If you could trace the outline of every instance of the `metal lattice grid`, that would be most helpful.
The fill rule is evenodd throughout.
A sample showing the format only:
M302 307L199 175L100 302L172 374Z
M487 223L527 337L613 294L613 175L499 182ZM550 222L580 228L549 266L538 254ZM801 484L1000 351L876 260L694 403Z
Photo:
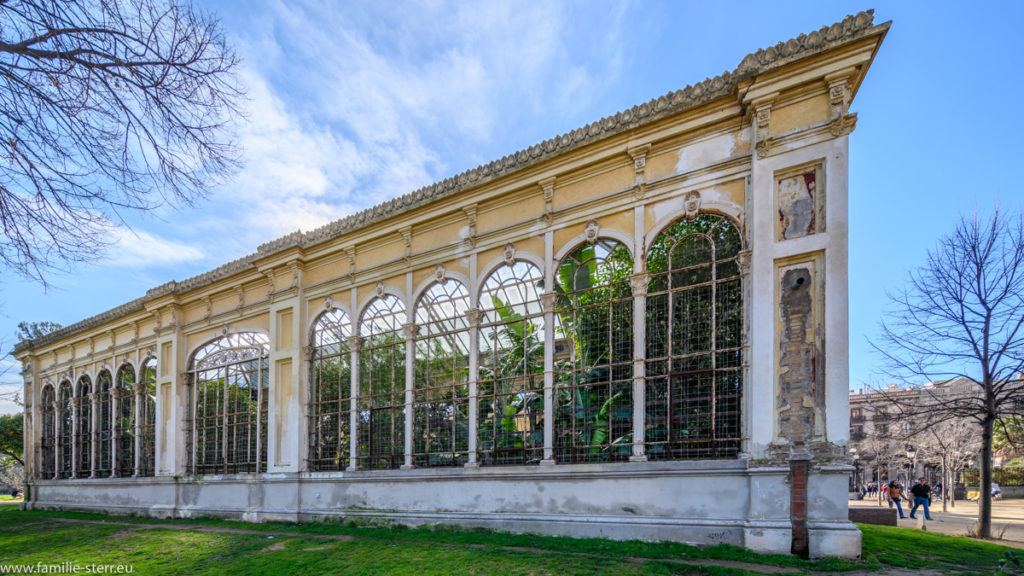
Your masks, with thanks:
M55 474L56 438L55 415L54 403L55 399L55 392L52 385L45 385L41 394L42 409L41 414L42 420L39 468L35 477L42 479L51 479Z
M742 247L739 230L727 220L713 215L702 215L694 219L676 222L658 236L647 254L647 268L651 275L647 296L646 405L646 452L649 459L688 459L734 457L739 453L741 440L740 402L742 391L742 284L737 257Z
M269 339L263 334L250 332L227 335L200 348L193 356L190 373L190 413L187 419L191 468L193 474L261 472L266 470L269 365Z
M539 268L525 261L517 261L511 265L503 265L490 274L481 289L480 306L482 314L479 335L479 351L478 450L480 463L486 465L537 464L543 457L543 414L544 324L540 293L544 276Z
M58 392L58 421L59 469L58 477L63 478L71 478L73 473L73 432L74 428L73 413L73 403L72 386L70 382L65 381L60 384Z
M141 423L140 435L138 439L139 445L139 476L155 476L155 459L156 401L156 359L150 359L143 366L140 372L140 379L143 384L143 396L141 404L142 413L138 417Z
M95 453L95 460L94 471L96 477L107 477L111 476L112 456L113 421L112 390L113 383L110 371L104 370L98 374L96 386L97 400L94 431Z
M133 476L135 472L135 437L136 433L135 424L136 410L135 387L135 369L130 365L126 364L118 371L117 384L114 395L115 403L114 437L117 451L116 466L116 476L125 477Z
M633 272L632 256L623 244L608 240L599 240L592 244L584 245L565 258L558 269L556 330L554 446L556 461L566 463L627 460L632 453L633 423L633 299L629 278Z
M469 309L469 292L461 282L449 279L432 285L420 298L415 310L415 318L418 329L415 358L413 464L419 467L449 466L464 465L468 460L469 438L469 328L465 312Z
M78 381L74 394L75 444L75 459L76 467L75 476L81 478L89 478L92 473L92 433L91 429L92 413L91 401L89 397L92 389L90 377L83 375Z
M308 468L313 471L344 470L350 465L350 434L351 358L348 341L351 335L351 322L347 314L335 308L321 314L314 326L312 336L310 411Z
M405 339L402 327L406 317L405 308L401 300L392 295L384 295L373 300L364 311L360 324L360 336L364 338L360 351L360 379L357 426L358 440L357 467L367 469L398 469L404 462L405 362L406 354Z

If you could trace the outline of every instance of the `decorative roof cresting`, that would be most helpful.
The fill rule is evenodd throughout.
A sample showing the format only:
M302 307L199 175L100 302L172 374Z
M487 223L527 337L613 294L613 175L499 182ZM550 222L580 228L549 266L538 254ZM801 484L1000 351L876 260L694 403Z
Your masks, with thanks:
M337 237L436 200L502 177L591 143L656 121L732 94L737 84L758 75L837 45L889 27L888 22L875 27L873 9L848 16L841 21L749 54L731 71L659 97L464 172L332 222L308 232L296 231L259 246L256 252L207 272L179 282L171 281L147 291L146 296L35 339L17 343L15 353L33 348L143 309L145 301L169 294L182 294L249 268L255 260L292 247L308 247Z

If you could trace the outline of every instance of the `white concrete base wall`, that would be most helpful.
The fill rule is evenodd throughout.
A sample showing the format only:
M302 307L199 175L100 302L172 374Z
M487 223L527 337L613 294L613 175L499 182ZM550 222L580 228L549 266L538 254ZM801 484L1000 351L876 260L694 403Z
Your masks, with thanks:
M44 509L68 509L174 517L212 516L261 521L360 520L414 525L450 525L578 537L675 541L699 544L730 543L763 552L789 553L791 532L787 468L748 468L746 460L730 461L603 464L314 473L252 474L223 476L89 479L34 482L32 500L25 507ZM811 551L813 556L838 555L856 558L860 553L860 533L846 518L845 476L824 474L811 479L822 477L823 488L810 499L822 514L811 514Z

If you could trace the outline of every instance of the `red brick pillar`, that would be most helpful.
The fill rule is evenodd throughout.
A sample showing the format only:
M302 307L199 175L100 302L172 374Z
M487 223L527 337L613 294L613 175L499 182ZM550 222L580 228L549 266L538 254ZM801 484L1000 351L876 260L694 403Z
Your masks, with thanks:
M807 485L809 466L809 460L795 460L790 460L791 524L792 530L791 553L806 559L809 555L809 549L807 519Z

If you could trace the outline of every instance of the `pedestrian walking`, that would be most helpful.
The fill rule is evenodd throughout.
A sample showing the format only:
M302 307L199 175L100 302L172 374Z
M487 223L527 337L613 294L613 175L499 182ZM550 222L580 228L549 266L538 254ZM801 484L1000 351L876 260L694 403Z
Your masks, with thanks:
M929 509L931 488L927 483L924 477L920 477L918 481L911 489L911 493L913 496L913 506L910 512L910 518L916 519L915 514L919 506L923 506L926 520L931 520Z
M902 499L902 488L897 480L893 480L886 486L887 496L890 510L894 504L897 509L901 519L905 518L901 503Z

